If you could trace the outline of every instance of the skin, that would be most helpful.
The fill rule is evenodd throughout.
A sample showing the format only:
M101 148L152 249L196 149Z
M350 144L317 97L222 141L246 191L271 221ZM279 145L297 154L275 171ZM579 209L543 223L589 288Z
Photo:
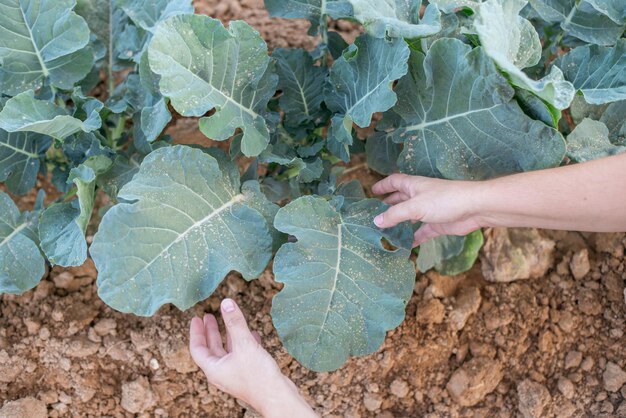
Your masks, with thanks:
M399 174L392 175L373 186L373 192L379 195L388 195L384 201L392 206L384 213L373 220L380 228L390 228L404 221L423 222L415 236L415 246L442 235L464 235L483 227L529 227L596 232L626 232L626 154L587 163L509 176L487 181L468 182L443 180ZM294 384L282 374L273 358L262 348L258 334L250 332L242 312L232 300L226 298L222 303L222 313L226 328L227 344L224 348L216 319L213 315L205 315L204 319L194 318L191 323L190 348L193 359L205 373L210 383L233 396L245 401L267 418L300 417L306 418L317 416L300 395Z
M224 346L215 316L208 314L202 319L196 317L192 319L190 327L190 350L193 360L204 372L210 384L229 394L246 402L266 418L317 417L317 415L301 396L293 382L283 375L274 359L261 345L259 335L250 331L242 312L232 299L224 299L221 305L221 311L226 330L226 345Z
M415 234L414 245L416 246L441 235L464 235L483 227L529 227L560 230L571 230L593 232L626 232L626 154L585 163L513 175L492 180L471 182L443 180L397 174L388 177L373 186L373 193L388 196L384 201L393 206L373 221L380 228L388 228L405 221L422 222L423 224Z

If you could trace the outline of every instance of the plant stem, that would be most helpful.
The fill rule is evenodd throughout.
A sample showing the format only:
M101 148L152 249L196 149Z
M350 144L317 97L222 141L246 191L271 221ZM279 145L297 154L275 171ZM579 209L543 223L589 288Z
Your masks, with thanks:
M341 176L344 176L348 174L368 167L369 166L365 163L361 163L361 164L356 165L345 170L341 173Z

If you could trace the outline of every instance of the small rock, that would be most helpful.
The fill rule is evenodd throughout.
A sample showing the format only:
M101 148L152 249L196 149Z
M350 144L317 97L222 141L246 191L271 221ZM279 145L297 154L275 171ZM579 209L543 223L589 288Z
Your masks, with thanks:
M96 353L100 347L100 343L95 343L85 338L81 337L78 337L71 340L68 344L67 355L70 357L82 358L87 357Z
M602 234L593 234L591 242L597 252L602 252L610 254L617 258L623 257L624 253L624 246L622 242L624 235L623 233L604 233Z
M480 292L478 288L473 287L461 290L460 294L457 298L453 308L449 315L449 319L452 329L457 331L462 330L470 317L478 311L482 300Z
M32 397L27 397L6 403L0 410L0 418L19 418L23 417L34 418L47 418L47 409L45 403Z
M502 368L498 362L486 357L476 357L465 363L458 369L452 375L446 386L448 392L454 401L463 406L472 406L477 404L496 388L503 377Z
M101 336L105 336L110 334L116 329L117 325L116 321L111 318L105 318L100 320L95 324L93 328L97 335Z
M598 315L602 312L602 305L600 301L599 297L596 292L591 289L587 289L583 288L579 292L577 296L577 300L580 311L587 315L593 316Z
M584 278L588 274L591 269L589 259L589 254L587 249L583 249L574 254L570 262L570 270L572 274L576 280L580 280Z
M617 417L626 417L626 400L623 400L617 409L616 414Z
M155 358L151 358L149 362L149 365L151 369L155 371L159 369L160 367L158 360Z
M407 396L409 392L409 387L406 381L405 381L401 379L396 379L391 383L390 387L390 391L392 394L398 398L403 398Z
M567 353L565 360L565 369L574 369L578 367L581 363L582 361L582 353L577 351L571 351Z
M575 326L574 318L571 312L567 311L562 311L559 315L558 324L561 329L565 332L568 333L572 332Z
M134 381L127 382L122 385L122 396L121 405L127 412L138 414L150 409L151 408L156 405L156 401L155 396L146 377L143 376Z
M428 300L422 301L418 304L417 308L416 317L418 323L423 324L440 324L444 321L445 317L445 306L441 303L439 299L433 298Z
M382 398L377 394L369 393L369 392L364 395L364 397L363 402L366 409L369 411L373 412L381 408L382 402Z
M542 417L543 411L545 407L551 400L551 396L546 387L539 383L526 379L517 385L517 392L519 401L518 408L524 418L537 418Z
M486 244L481 252L482 270L485 279L492 282L509 282L517 280L542 277L546 274L549 268L553 265L555 242L540 235L536 229L518 229L492 228L486 232Z
M580 366L583 371L590 372L594 365L594 359L591 357L586 357L582 362L580 365Z
M190 373L196 371L198 368L192 359L187 346L183 341L172 339L170 339L159 344L159 350L166 366L171 369L175 370L180 373Z
M563 395L564 397L568 399L572 399L574 397L575 393L575 389L574 385L571 380L568 379L564 377L560 377L558 380L557 386L559 390Z
M28 334L31 335L37 335L41 327L41 323L37 320L33 318L24 318L24 323L27 329Z
M615 392L619 391L622 386L626 383L626 373L616 364L612 362L607 362L605 370L603 374L603 378L604 386L606 390L611 392Z

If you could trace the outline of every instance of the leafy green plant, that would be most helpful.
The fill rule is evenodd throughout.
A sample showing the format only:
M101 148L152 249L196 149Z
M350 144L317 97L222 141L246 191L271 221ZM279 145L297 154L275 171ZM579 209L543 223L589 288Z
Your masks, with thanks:
M316 50L269 49L260 34L242 20L225 25L209 16L195 15L189 0L0 0L0 179L10 194L23 195L35 187L38 174L48 177L61 196L45 208L41 192L33 211L21 213L7 193L0 193L0 293L20 293L35 287L47 265L81 266L90 253L99 272L97 283L100 297L115 310L149 316L168 302L183 310L208 297L230 271L236 270L248 281L260 276L272 259L275 279L285 286L273 300L272 319L289 353L313 370L334 370L351 356L371 353L381 345L386 332L400 324L415 281L415 265L410 261L413 224L380 231L372 221L387 205L367 197L359 181L340 182L348 163L364 161L383 176L395 172L452 179L478 180L581 161L626 151L626 2L605 0L443 0L427 2L416 0L265 0L274 17L307 19L311 24L309 34L321 40ZM467 237L442 237L421 246L416 265L423 271L434 268L445 274L458 274L473 266L484 238L479 231ZM176 145L164 132L175 116L198 118L199 130L214 141L228 141L223 148ZM338 18L361 24L364 32L351 44L331 28ZM111 202L94 216L99 193ZM85 233L98 227L89 249Z

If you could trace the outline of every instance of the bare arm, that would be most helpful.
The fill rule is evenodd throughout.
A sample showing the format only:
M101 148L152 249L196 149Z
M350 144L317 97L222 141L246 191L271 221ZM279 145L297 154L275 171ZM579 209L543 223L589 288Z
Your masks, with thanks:
M425 224L415 233L415 245L420 244L439 235L463 235L482 227L496 226L511 227L523 227L602 232L626 232L626 154L581 164L514 175L492 180L475 182L442 180L396 174L384 179L372 188L376 194L391 194L384 200L393 206L386 212L374 220L379 227L387 228L406 220L421 221Z

